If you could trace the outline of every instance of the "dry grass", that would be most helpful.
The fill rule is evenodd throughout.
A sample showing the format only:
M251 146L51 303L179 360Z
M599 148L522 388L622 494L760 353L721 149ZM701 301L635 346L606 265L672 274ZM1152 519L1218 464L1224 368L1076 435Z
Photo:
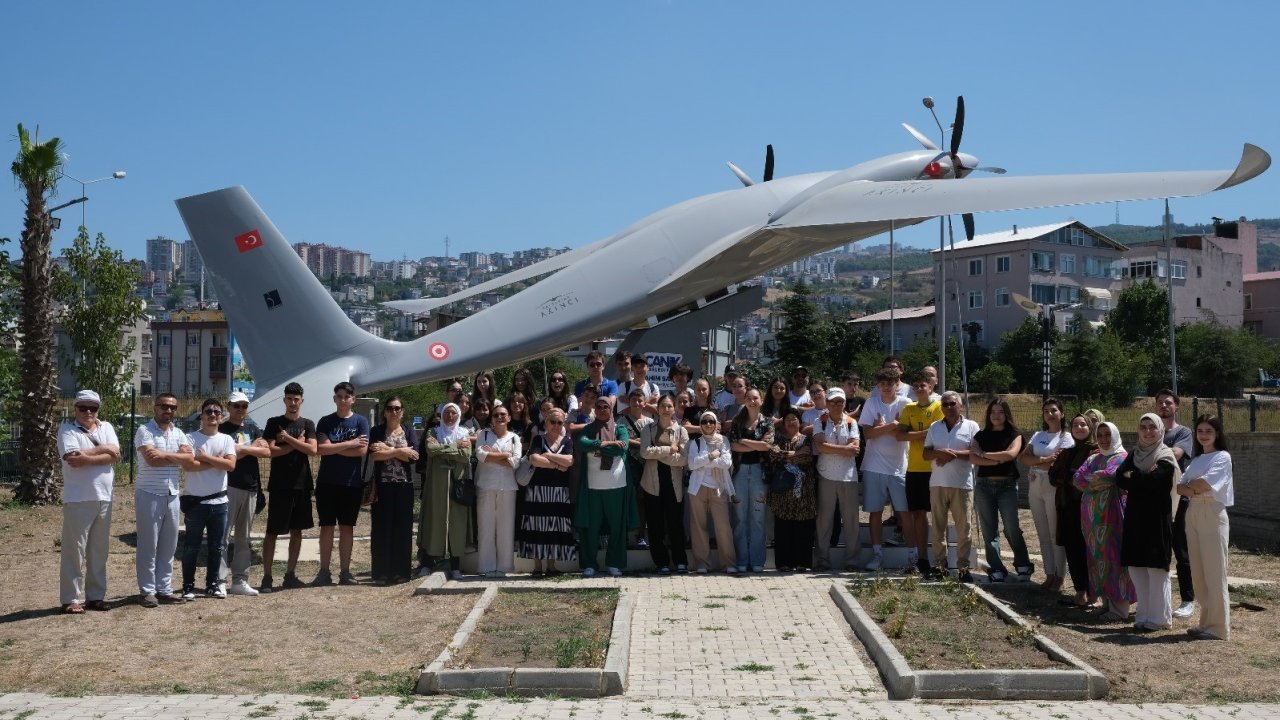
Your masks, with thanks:
M457 667L600 668L604 666L618 594L617 589L567 590L502 591L487 609L455 662Z
M440 652L475 600L467 595L412 597L413 585L307 588L252 598L200 599L187 605L146 610L135 604L132 491L128 486L116 488L108 578L110 612L68 616L57 611L61 511L59 507L25 508L12 506L8 489L0 490L0 643L0 692L32 691L75 695L93 693L236 693L295 692L345 697L353 694L402 694L410 692L421 668ZM353 565L358 572L368 567L368 543L357 541ZM299 564L299 576L309 580L318 566L315 562ZM362 514L357 536L367 533L367 514ZM262 570L257 565L251 572L256 582Z

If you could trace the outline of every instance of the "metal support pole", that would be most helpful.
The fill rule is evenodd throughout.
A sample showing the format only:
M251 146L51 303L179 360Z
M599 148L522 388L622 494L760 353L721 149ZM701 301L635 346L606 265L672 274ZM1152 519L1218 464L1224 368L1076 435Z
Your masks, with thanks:
M895 323L896 301L895 262L894 221L890 220L890 278L889 276L891 303L889 321L889 355L896 355L898 350L896 346L896 332Z
M1257 419L1256 415L1257 411L1257 399L1255 394L1250 394L1249 399L1249 410L1250 432L1257 432Z
M1171 228L1172 219L1169 210L1168 199L1165 199L1164 230L1164 237L1166 253L1167 292L1171 375L1171 388L1176 396L1178 392L1178 382L1174 302L1173 295L1173 284L1171 251L1172 247Z

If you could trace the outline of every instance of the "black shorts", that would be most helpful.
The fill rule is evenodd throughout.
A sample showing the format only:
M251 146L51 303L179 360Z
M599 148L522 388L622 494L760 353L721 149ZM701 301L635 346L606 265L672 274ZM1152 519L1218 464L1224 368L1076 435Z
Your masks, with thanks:
M338 525L351 527L355 525L358 517L363 496L363 488L321 484L316 487L315 496L319 527L330 527Z
M305 530L314 527L311 506L311 496L308 491L283 488L268 491L266 535L280 535L295 530Z
M926 512L931 509L930 498L930 472L906 472L906 481L907 512Z

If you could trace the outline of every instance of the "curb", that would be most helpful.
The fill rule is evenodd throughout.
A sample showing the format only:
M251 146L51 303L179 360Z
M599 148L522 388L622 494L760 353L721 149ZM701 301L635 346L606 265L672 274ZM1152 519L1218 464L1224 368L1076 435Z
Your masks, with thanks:
M413 595L416 596L430 594L439 590L448 582L448 578L446 574L442 572L433 572L425 578L414 591Z
M1042 699L1085 700L1104 698L1109 688L1107 679L1095 669L1031 628L1029 624L1009 607L980 588L972 587L977 596L1004 621L1033 631L1035 644L1053 659L1068 665L1073 669L1060 670L1026 669L914 671L872 618L865 612L841 582L833 582L829 593L866 648L882 675L891 698L897 700L914 698L931 699L991 699L1024 700Z
M629 665L631 622L635 606L635 595L624 588L620 588L611 631L609 648L603 668L504 668L448 669L455 653L464 647L487 608L498 595L499 585L490 585L483 593L450 642L435 660L421 672L415 690L419 694L463 694L481 689L500 695L535 696L554 694L562 696L591 698L622 694L626 688ZM546 591L555 592L574 592L567 589L505 587L508 592Z

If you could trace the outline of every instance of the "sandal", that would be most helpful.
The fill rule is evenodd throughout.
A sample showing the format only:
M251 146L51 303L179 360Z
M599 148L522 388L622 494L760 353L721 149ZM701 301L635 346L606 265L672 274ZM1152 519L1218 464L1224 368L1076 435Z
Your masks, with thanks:
M86 609L92 611L104 612L109 610L109 608L104 600L94 600L86 602L85 606Z
M83 614L85 611L83 606L77 602L74 602L62 605L61 610L63 614Z

